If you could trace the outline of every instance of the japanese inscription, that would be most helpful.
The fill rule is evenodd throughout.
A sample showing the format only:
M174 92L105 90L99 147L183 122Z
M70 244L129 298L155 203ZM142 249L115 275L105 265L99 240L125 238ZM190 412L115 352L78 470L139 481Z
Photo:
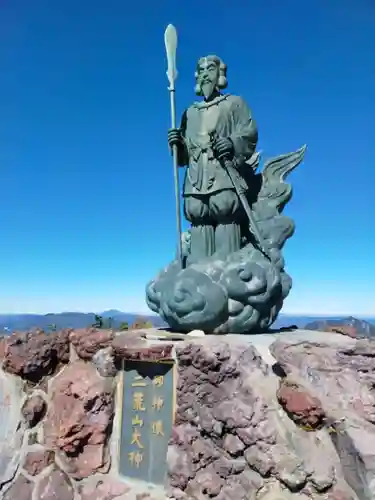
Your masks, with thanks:
M166 455L173 422L174 402L174 363L165 363L130 361L126 361L123 373L122 398L122 419L120 445L119 469L122 476L158 484L164 484L166 469Z

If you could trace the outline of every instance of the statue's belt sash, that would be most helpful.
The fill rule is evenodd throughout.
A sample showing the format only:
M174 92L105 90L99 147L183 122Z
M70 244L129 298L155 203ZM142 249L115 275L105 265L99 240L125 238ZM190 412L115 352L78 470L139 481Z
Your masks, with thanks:
M211 142L207 142L200 144L194 143L191 139L186 141L187 149L188 149L189 157L195 161L198 161L203 152L207 154L207 159L210 160L214 160L215 156L213 151Z
M201 190L203 186L205 172L208 173L207 179L208 187L211 187L215 177L215 172L220 165L216 158L210 143L202 144L197 144L189 140L187 145L189 156L189 166L187 174L191 183L197 190Z

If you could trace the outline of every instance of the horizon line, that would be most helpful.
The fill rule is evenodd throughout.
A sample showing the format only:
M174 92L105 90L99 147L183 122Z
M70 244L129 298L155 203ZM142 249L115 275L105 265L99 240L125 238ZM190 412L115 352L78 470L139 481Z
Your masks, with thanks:
M347 313L332 313L288 312L280 312L278 317L286 316L318 318L327 317L335 318L340 317L374 318L375 314ZM106 310L96 311L69 310L56 312L14 312L10 313L4 312L0 312L0 316L34 315L39 316L67 314L95 314L99 315L112 310L107 308ZM136 315L141 316L154 316L156 317L160 316L150 311L144 311L140 312L132 311L125 312L117 309L113 309L122 314Z

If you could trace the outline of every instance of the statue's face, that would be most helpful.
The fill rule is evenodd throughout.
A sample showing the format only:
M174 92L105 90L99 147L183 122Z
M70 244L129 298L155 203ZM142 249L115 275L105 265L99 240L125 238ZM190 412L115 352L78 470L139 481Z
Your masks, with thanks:
M217 88L219 77L219 68L216 62L208 58L205 58L201 60L200 59L197 69L198 74L197 81L201 89L202 93L206 98L210 97Z

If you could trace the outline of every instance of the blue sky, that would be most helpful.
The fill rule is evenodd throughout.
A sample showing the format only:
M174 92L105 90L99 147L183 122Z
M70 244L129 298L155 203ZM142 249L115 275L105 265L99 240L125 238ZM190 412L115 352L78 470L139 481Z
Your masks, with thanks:
M178 113L193 100L193 75L197 57L216 52L228 64L229 92L242 95L249 103L260 129L259 147L267 157L292 151L307 143L306 161L291 176L295 195L285 211L297 222L296 234L285 246L287 268L294 280L294 289L285 304L284 312L298 313L375 315L375 240L374 221L375 149L369 138L375 138L375 57L375 5L373 0L231 0L137 2L86 0L0 0L0 166L1 184L0 211L0 312L43 312L69 310L98 311L113 307L128 311L145 312L144 285L175 255L174 196L172 166L166 142L169 113L163 34L167 23L174 23L179 33L177 97Z

